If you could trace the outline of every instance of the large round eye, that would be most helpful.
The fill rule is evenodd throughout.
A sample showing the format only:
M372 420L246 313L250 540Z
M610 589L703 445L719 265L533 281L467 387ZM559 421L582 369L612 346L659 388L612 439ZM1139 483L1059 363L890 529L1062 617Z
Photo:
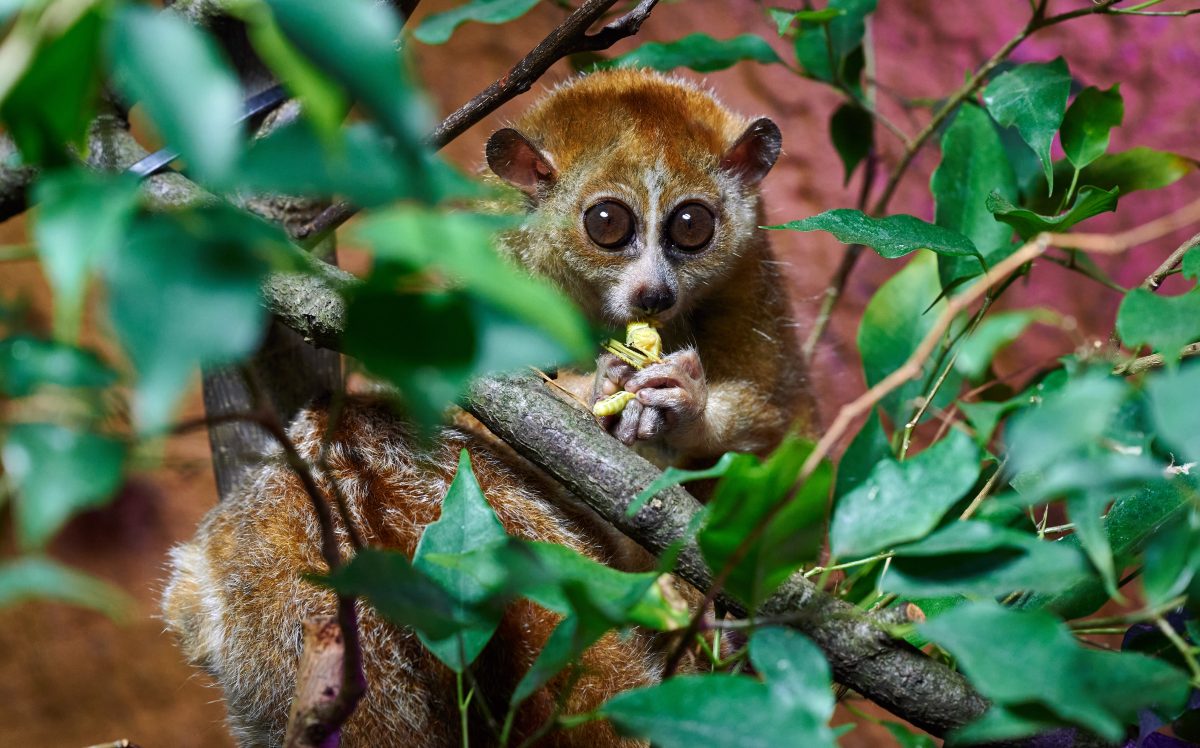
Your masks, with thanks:
M666 225L666 235L671 244L680 249L688 251L699 250L709 243L714 234L715 218L711 210L702 204L690 201L678 207L669 218Z
M630 209L620 203L610 200L604 200L587 209L584 216L584 226L590 238L599 246L609 249L614 249L625 246L632 238L634 227L634 219Z

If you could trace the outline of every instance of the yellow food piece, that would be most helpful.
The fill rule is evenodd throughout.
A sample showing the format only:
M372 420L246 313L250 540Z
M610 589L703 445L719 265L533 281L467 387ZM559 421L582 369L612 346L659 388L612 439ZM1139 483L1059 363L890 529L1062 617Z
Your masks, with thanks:
M633 322L628 324L625 344L613 339L601 345L603 348L634 368L640 370L651 363L659 362L662 357L662 343L661 338L651 322Z
M657 330L649 322L634 322L627 325L626 344L645 353L649 357L656 360L661 358L662 350L662 340Z
M636 398L636 394L628 391L620 391L598 401L594 404L592 409L594 414L599 417L611 416L616 415L622 412L629 402Z

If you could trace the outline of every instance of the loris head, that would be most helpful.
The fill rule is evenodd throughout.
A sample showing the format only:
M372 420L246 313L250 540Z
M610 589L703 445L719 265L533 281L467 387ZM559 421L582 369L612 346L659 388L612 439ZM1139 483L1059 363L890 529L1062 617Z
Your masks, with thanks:
M685 313L722 284L761 243L754 240L758 218L758 184L777 159L782 142L778 128L768 119L749 120L729 112L707 92L686 82L646 71L616 70L573 79L547 95L514 124L491 135L486 152L488 164L500 178L524 192L533 211L523 230L507 239L507 249L526 267L557 282L595 319L618 325L647 317L665 321Z

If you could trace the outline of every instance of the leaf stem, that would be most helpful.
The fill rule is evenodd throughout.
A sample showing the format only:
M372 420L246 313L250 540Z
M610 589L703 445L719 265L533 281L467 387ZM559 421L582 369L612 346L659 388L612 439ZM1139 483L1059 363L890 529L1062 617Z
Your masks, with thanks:
M1194 649L1187 644L1168 621L1160 615L1155 618L1155 624L1168 640L1180 653L1189 669L1193 685L1200 684L1200 667L1195 656Z

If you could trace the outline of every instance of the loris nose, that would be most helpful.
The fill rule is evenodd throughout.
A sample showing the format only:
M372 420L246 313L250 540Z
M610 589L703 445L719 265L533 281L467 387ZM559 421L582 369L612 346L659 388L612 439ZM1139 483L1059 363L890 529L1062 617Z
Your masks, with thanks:
M634 306L640 311L650 314L658 314L671 308L676 302L675 293L668 287L664 285L655 285L653 286L643 286L637 289L634 296Z

